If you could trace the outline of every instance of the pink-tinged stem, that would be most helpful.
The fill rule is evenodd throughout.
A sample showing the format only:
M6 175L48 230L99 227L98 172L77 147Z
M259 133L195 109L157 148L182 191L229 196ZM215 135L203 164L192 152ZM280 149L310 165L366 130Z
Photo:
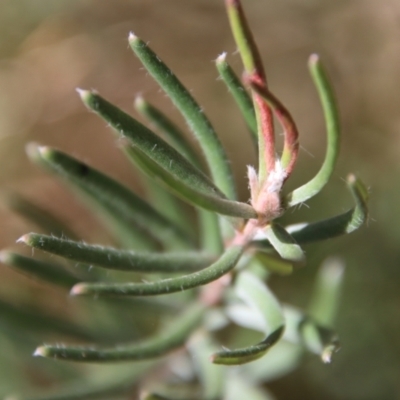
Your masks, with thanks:
M247 75L256 76L259 85L267 88L266 78L261 58L257 47L244 14L243 9L239 0L226 0L226 6L232 32L239 50L245 69ZM255 93L253 93L253 100L256 114L258 130L259 160L259 177L262 182L271 170L273 170L275 162L275 142L272 113L267 103Z
M273 110L280 123L281 123L284 129L284 146L281 158L281 163L287 174L286 180L289 177L293 170L298 154L299 147L298 136L298 131L295 123L290 113L276 97L263 86L259 84L258 78L250 75L247 79L251 87Z

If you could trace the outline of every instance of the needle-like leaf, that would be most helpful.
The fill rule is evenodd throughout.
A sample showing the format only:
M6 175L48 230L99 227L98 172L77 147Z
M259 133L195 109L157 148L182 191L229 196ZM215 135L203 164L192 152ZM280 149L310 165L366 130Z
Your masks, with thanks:
M29 257L27 257L8 251L0 251L0 261L3 263L24 274L37 279L43 280L49 283L68 288L70 288L81 280L80 279L67 270L61 265L56 264L55 262L51 263Z
M318 92L322 106L324 114L327 133L327 148L324 162L317 174L314 178L288 195L285 201L287 207L291 207L305 201L319 193L329 180L333 172L338 157L340 145L340 128L338 111L335 98L332 87L330 83L327 75L317 54L312 54L309 60L309 69L313 80Z
M231 199L235 199L235 191L232 173L224 150L211 124L200 107L188 91L173 73L147 45L147 44L131 32L129 38L129 42L131 47L146 69L158 83L184 117L189 127L198 140L203 151L213 178L216 184L225 195Z
M135 109L148 119L150 123L154 125L163 135L172 146L183 156L190 162L194 164L197 168L201 169L201 160L186 139L184 134L177 125L168 118L165 114L148 102L143 97L139 96L135 100Z
M165 253L145 252L140 252L116 249L111 247L106 247L98 245L93 245L34 233L30 233L21 237L19 241L28 245L65 258L76 261L99 266L110 269L117 270L153 273L158 272L171 273L183 271L196 271L209 265L214 258L209 255L198 252L169 252Z
M167 294L183 291L209 283L224 275L234 268L241 256L244 250L243 246L232 246L216 261L208 267L197 272L179 277L148 283L106 283L102 284L80 283L74 286L71 291L71 295L89 295L87 294L100 295L129 296L147 296Z
M261 343L244 348L233 350L224 350L213 354L211 359L213 363L229 365L243 364L257 359L263 356L281 337L284 331L285 324L281 308L277 300L270 290L256 277L252 274L245 271L240 273L237 278L235 285L235 290L238 296L252 309L256 310L263 322L265 331L267 332L267 336Z
M3 320L10 324L18 327L21 332L40 332L40 334L49 333L54 333L62 335L66 335L76 339L85 340L94 340L94 336L83 328L76 325L72 322L49 315L43 313L42 311L27 304L19 306L13 305L0 299L0 314Z
M189 161L194 164L197 168L202 169L202 164L200 159L187 140L183 132L163 113L141 97L137 97L135 101L135 108L160 130L173 146ZM198 209L200 229L200 242L202 249L218 254L222 251L222 247L220 231L218 224L218 219L215 214L202 209ZM162 209L165 210L169 208L174 216L174 220L182 221L182 215L180 209L178 211L173 198L164 198L168 195L172 194L165 192L165 187L161 187L152 179L147 179L146 183L155 196L158 204L162 204ZM125 153L132 162L141 164L135 157L135 153L126 149Z
M310 351L319 355L324 363L330 363L334 354L340 349L340 345L337 334L331 329L327 327L319 325L318 323L311 318L305 317L299 325L299 330L304 346Z
M120 373L117 377L113 376L93 382L83 379L78 382L74 382L64 387L55 389L53 393L48 393L44 395L12 395L8 396L3 400L105 400L125 398L134 392L138 379L150 369L154 365L154 361L143 361L129 367L129 373Z
M226 85L233 96L244 118L250 132L256 148L258 148L257 123L253 103L251 97L247 92L240 80L226 60L226 53L222 53L216 60L216 66L221 78Z
M203 193L195 183L189 184L183 183L176 179L173 174L161 167L148 156L136 148L129 145L125 147L125 152L129 153L129 156L134 159L138 166L151 177L167 187L170 190L185 200L197 206L220 214L225 215L248 219L257 217L255 210L247 204L229 200L223 197L219 197L215 196L211 193Z
M227 200L223 193L199 170L190 163L173 148L147 128L131 117L96 94L80 90L79 92L84 103L111 124L118 133L127 139L132 144L136 159L141 158L140 163L147 163L146 167L151 170L153 175L162 181L179 195L193 202L198 201L205 208L228 215L250 218L255 216L254 210L246 204Z
M171 244L180 245L187 245L187 236L169 221L131 191L127 188L108 176L62 152L51 148L42 146L33 148L32 144L28 150L32 159L42 165L46 168L60 175L85 193L91 195L91 199L101 206L105 207L107 211L111 208L118 218L123 223L128 222L133 232L136 233L135 237L146 237L146 234L151 235L155 235L158 239Z
M323 326L332 326L337 312L344 273L344 263L337 259L329 258L323 264L319 270L314 286L313 294L308 309L309 315L316 321Z
M113 348L108 348L102 349L91 346L44 345L37 348L33 355L69 361L92 362L98 362L135 361L149 359L161 356L184 344L188 337L201 321L205 310L202 305L197 304L187 308L186 312L170 324L163 332L134 344L120 345Z
M56 217L48 211L43 209L29 200L26 199L14 193L6 197L6 201L9 208L27 220L46 232L57 236L70 238L75 240L78 236L68 227Z

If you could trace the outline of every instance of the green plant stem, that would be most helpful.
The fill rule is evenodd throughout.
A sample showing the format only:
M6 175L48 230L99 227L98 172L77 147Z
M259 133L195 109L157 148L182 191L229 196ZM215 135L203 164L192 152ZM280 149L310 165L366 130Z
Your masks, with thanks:
M333 238L342 235L351 233L361 227L368 220L368 209L367 205L368 199L368 192L362 181L353 175L349 175L347 179L348 186L356 203L355 207L344 213L334 217L313 223L299 224L285 227L286 229L297 243L302 244L310 242L325 240ZM271 243L261 240L259 244L257 240L252 242L254 246L271 247Z
M248 24L240 2L239 0L225 0L229 20L232 32L244 65L246 75L254 76L259 84L266 88L267 84L262 60ZM261 182L265 180L269 172L273 170L275 166L275 143L273 121L271 111L258 94L253 93L253 100L257 123L259 162L258 175Z
M166 279L160 281L149 283L128 283L106 284L108 283L101 284L81 283L74 286L71 291L71 295L87 295L91 294L96 295L139 296L147 296L167 294L179 292L203 285L216 280L233 269L240 258L244 250L244 246L232 246L216 261L210 266L198 272L187 275L181 277Z
M204 305L196 304L187 309L185 313L169 325L167 329L151 338L145 339L135 344L119 345L114 348L102 349L97 349L92 346L87 347L83 346L73 347L75 346L44 345L37 348L33 355L69 361L92 362L101 362L99 363L122 361L135 361L149 359L161 356L183 345L191 333L200 323L205 310Z
M68 259L89 264L93 264L105 268L116 270L131 271L151 273L159 272L170 273L185 271L196 271L209 265L214 258L209 255L198 252L169 252L165 253L145 252L138 252L126 250L122 250L98 245L94 245L33 233L22 236L18 241L39 249L61 256Z
M181 113L184 117L189 127L197 138L203 151L213 178L216 184L225 195L231 199L235 199L236 197L232 173L224 150L211 124L201 108L187 90L172 72L148 46L142 40L132 33L129 35L129 42L132 49L138 57L146 69L158 83Z
M296 125L290 113L278 99L267 89L258 83L251 74L248 78L252 88L273 110L284 129L284 145L281 158L281 162L282 166L285 170L287 175L286 179L289 177L293 170L298 155L299 147L298 137L299 135Z

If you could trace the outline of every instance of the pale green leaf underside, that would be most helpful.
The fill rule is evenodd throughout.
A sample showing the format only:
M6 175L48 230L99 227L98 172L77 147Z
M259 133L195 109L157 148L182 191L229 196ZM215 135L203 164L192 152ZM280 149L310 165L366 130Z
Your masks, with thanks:
M323 326L333 326L335 316L336 316L339 305L340 295L344 274L344 265L341 260L334 258L328 258L319 269L314 286L312 296L308 308L308 315L319 324Z
M293 262L298 263L304 262L305 258L304 252L301 248L296 242L294 238L280 225L274 222L273 222L265 229L265 233L268 239L271 244L282 258L289 261Z

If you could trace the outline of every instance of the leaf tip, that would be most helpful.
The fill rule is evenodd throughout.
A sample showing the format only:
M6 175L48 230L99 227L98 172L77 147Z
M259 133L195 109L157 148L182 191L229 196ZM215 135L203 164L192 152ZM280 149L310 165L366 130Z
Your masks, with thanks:
M48 357L49 355L46 346L40 346L36 348L33 354L34 357Z
M8 264L9 263L11 258L12 258L12 253L6 250L2 250L1 252L0 250L0 262L6 264Z
M21 243L28 244L29 246L31 235L32 234L25 234L23 235L19 238L17 239L16 243Z
M73 296L84 295L89 293L89 291L87 287L84 283L79 283L75 285L74 285L70 291L70 295Z
M316 53L314 53L309 56L309 58L308 63L310 67L312 67L316 65L320 62L320 56Z
M83 102L86 106L92 96L93 94L93 92L88 90L85 90L80 88L76 88L76 90L78 94Z
M128 36L128 40L130 44L134 44L138 42L140 40L138 36L136 35L131 31Z
M134 106L137 110L141 110L145 108L147 104L147 103L143 97L144 96L138 95L135 98L134 102Z
M225 62L226 62L227 53L225 52L221 53L216 59L216 63L218 64L221 64Z

